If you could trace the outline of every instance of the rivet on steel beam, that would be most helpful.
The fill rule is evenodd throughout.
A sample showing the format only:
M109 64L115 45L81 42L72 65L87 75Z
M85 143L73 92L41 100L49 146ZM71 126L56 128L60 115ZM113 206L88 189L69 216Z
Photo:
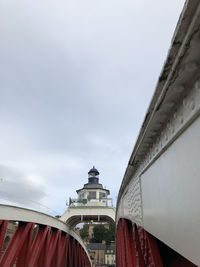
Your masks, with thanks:
M172 89L176 92L179 93L183 92L184 88L184 86L180 85L178 86L176 86Z
M170 102L165 103L165 106L168 108L173 108L175 104L176 103L172 101Z
M180 119L181 125L184 121L184 118L182 113Z
M165 120L167 118L167 114L166 113L162 113L158 116L163 120Z
M188 101L186 97L184 97L183 102L183 106L186 107L187 107L188 103Z
M178 118L177 117L177 112L175 112L173 116L174 116L174 119Z
M195 106L195 100L193 98L190 102L189 106L191 110L194 110Z
M191 62L187 64L186 65L185 67L186 71L191 72L195 71L198 67L198 64L195 62Z
M151 131L150 134L151 136L155 136L157 133L157 131L153 130L155 131Z

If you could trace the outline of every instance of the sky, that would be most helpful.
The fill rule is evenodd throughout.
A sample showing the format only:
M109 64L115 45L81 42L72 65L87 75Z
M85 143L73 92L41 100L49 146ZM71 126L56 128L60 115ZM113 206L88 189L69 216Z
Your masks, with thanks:
M88 172L94 165L100 172L100 182L105 187L110 190L112 199L116 202L118 192L127 164L135 143L168 51L175 27L184 4L184 0L170 0L166 1L154 0L42 0L0 0L0 167L0 203L26 207L54 215L61 215L66 209L66 201L70 197L77 197L76 190L81 188L88 179Z

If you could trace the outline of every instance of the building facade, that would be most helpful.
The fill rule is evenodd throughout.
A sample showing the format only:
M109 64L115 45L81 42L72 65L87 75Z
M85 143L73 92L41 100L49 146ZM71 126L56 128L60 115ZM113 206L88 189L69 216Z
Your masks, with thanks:
M109 223L114 224L115 220L115 208L113 207L113 203L112 198L109 198L110 192L108 189L104 188L102 184L99 181L99 172L93 165L93 168L89 170L88 175L88 182L80 189L76 190L77 194L77 198L69 198L68 208L64 213L59 219L69 224L73 229L77 224L82 223L94 222L103 223Z
M106 246L105 255L105 264L109 266L115 266L115 255L116 249L114 241L110 246Z
M83 188L76 190L76 191L78 195L78 205L86 205L91 206L93 205L106 206L108 205L108 201L111 200L112 203L112 199L110 198L109 200L108 196L110 193L110 191L104 188L103 188L102 184L99 183L99 172L93 165L93 168L89 170L88 175L88 183L84 184Z

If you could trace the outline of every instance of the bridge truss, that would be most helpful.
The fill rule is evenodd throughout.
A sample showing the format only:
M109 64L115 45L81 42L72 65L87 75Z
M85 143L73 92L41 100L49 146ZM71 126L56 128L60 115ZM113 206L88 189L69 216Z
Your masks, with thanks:
M117 235L117 266L162 266L193 266L200 265L199 249L200 245L200 196L199 192L200 184L200 144L199 140L200 132L200 0L187 0L176 28L169 53L162 71L153 97L131 156L119 192L116 213Z
M0 249L1 253L0 262L0 267L9 267L13 266L20 267L28 266L29 267L48 267L62 267L66 266L71 267L82 267L91 266L88 253L80 237L64 223L55 218L42 213L21 208L4 205L0 205ZM8 221L16 222L16 229L5 249L5 238Z

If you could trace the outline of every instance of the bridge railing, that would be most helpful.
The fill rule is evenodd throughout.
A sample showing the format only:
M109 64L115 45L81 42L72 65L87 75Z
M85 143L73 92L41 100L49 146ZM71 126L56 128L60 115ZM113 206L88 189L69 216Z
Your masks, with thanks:
M69 204L67 203L69 206L100 206L113 207L113 199L111 198L89 198L89 197L85 199L74 198L70 198Z

